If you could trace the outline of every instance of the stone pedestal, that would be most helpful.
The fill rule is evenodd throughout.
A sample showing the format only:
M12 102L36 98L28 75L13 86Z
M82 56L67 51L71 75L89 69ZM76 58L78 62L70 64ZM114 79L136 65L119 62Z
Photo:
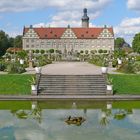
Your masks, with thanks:
M32 96L37 96L38 95L37 90L32 90L31 93Z
M31 109L33 109L33 110L37 108L38 104L38 102L36 101L32 101L32 104Z
M108 96L112 96L113 94L113 90L107 90L106 93Z
M109 62L109 67L112 68L112 62Z
M118 64L117 69L120 69L121 65L122 64Z
M29 61L29 68L33 68L33 62L31 61Z

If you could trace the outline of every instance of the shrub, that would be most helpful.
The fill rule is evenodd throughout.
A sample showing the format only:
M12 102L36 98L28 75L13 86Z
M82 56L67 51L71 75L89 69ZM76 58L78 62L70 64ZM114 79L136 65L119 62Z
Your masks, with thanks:
M35 59L37 59L37 62L34 63L34 67L39 66L39 67L52 63L52 61L45 58L47 57L44 56L39 56Z
M54 53L54 49L50 49L49 51L50 53Z
M89 63L96 64L94 65L102 66L103 62L104 61L102 56L98 55L95 55L90 61L89 59Z
M91 50L90 52L91 54L95 54L95 50Z
M39 50L37 50L34 52L38 54L39 52Z
M122 66L118 69L120 72L127 73L135 73L133 63L130 62L126 62L121 65Z
M103 53L103 50L101 48L99 51L98 49L98 53Z
M40 51L42 55L43 54L45 53L45 50L42 50Z
M46 62L47 64L51 64L53 62L49 59L47 59Z
M18 52L17 55L19 58L24 59L25 59L26 55L27 57L27 52L23 50L23 51Z
M25 68L19 64L17 63L11 63L7 65L7 69L8 73L13 73L13 74L17 73L18 74L26 72Z
M103 50L103 53L107 53L107 50Z
M6 68L6 63L2 62L0 62L0 71L4 71Z
M115 67L118 65L118 62L115 58L112 62L112 66Z
M140 73L140 63L138 63L136 62L133 67L135 73Z
M29 52L29 50L26 50L27 55Z
M82 50L79 52L82 54L85 52Z
M140 56L136 56L136 61L140 61Z
M87 50L85 50L85 54L88 54L90 52Z
M96 53L97 53L97 50L93 51Z

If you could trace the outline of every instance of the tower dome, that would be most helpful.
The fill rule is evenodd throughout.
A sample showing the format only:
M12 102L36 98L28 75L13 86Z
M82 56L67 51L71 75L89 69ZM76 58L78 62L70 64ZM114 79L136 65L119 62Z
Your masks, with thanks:
M89 26L89 17L87 15L87 9L85 7L83 10L84 14L82 18L82 27L84 28L88 28Z

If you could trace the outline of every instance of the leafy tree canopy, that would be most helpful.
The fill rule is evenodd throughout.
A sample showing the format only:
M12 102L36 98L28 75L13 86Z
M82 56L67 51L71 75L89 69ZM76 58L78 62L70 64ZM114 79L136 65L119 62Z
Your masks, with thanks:
M124 43L125 43L125 42L124 38L119 37L115 39L115 48L118 49L122 48Z
M132 43L132 47L134 51L135 52L140 53L140 33L139 33L137 34L136 34L134 38Z
M9 37L4 31L0 31L0 56L4 55L6 51L10 46L9 41Z
M0 57L4 55L5 54L7 49L13 47L17 48L21 48L22 46L22 36L19 35L14 38L13 37L9 37L5 32L1 30L0 33Z

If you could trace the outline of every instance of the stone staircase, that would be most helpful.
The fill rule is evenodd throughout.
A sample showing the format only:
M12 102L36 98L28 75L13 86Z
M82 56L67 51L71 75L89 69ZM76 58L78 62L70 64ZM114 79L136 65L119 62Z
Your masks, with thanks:
M106 95L106 82L104 77L102 76L104 75L41 75L40 78L38 85L38 94L41 95Z

